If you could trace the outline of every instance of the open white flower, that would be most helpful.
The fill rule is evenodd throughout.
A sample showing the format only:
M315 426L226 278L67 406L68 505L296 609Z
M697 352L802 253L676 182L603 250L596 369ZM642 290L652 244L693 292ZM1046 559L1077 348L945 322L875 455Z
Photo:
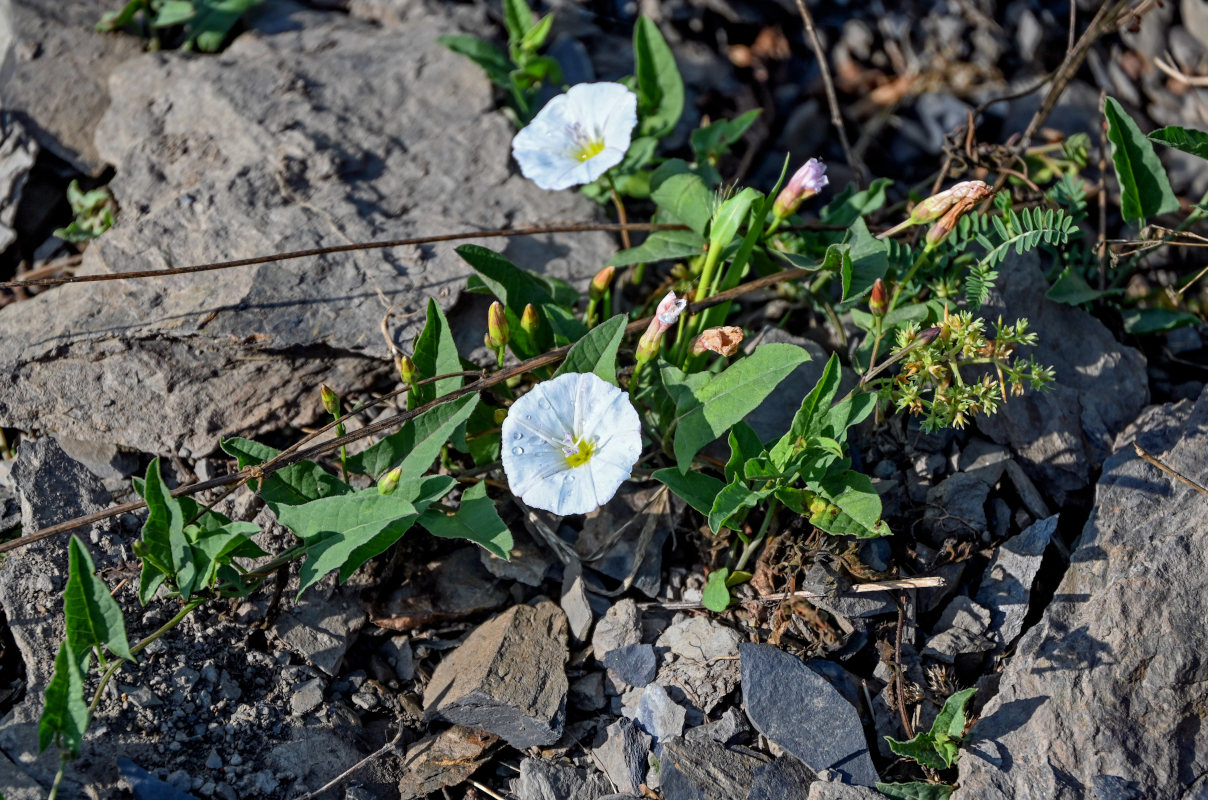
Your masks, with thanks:
M587 513L606 503L629 476L641 452L640 420L626 393L592 373L568 373L540 383L513 404L502 426L502 461L511 491L528 505L563 515Z
M603 82L575 85L565 93L554 98L513 139L512 152L524 175L545 190L558 190L593 182L622 160L631 143L632 131L637 122L637 99L634 93L619 83Z

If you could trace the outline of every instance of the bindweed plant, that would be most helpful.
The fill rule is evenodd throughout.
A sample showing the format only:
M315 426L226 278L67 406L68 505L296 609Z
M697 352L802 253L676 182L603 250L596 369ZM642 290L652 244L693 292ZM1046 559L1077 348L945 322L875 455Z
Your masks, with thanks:
M92 240L100 236L113 226L115 220L116 204L110 191L105 186L82 192L77 180L72 180L67 189L67 199L72 211L73 219L69 225L55 230L52 234L68 242L78 243Z
M246 13L261 4L265 0L128 0L121 9L106 13L96 26L98 31L109 32L128 27L135 27L146 40L148 49L157 50L173 47L212 53L221 49L232 29Z
M947 698L928 731L918 733L910 740L900 741L885 736L891 751L900 756L914 761L932 774L939 770L951 768L959 758L959 748L971 723L965 712L966 705L976 692L973 687L955 693ZM885 796L899 800L946 800L954 790L953 786L935 781L916 781L905 783L877 783L876 788Z
M878 408L918 415L924 428L959 427L1026 389L1044 389L1053 372L1016 352L1036 342L1025 320L989 325L976 315L1005 251L1063 245L1078 232L1063 208L1015 212L1004 193L989 215L977 208L995 194L980 180L958 184L921 201L898 229L930 225L919 247L874 235L867 219L884 208L889 180L841 190L810 219L811 202L829 185L825 164L813 158L790 174L787 158L776 186L724 186L718 169L755 116L711 122L690 135L692 159L661 156L656 146L679 124L684 102L683 81L656 24L643 18L635 28L635 73L617 81L578 85L550 100L515 137L512 151L523 174L550 191L580 186L627 217L626 199L646 201L654 228L644 241L621 249L592 281L586 295L564 281L525 269L485 246L463 245L455 251L475 272L468 289L494 296L485 326L490 365L467 361L439 304L429 301L423 330L396 363L406 393L405 412L346 434L349 409L338 391L322 386L318 397L339 437L325 445L281 451L241 437L219 443L294 542L281 553L266 554L253 541L258 526L231 519L167 487L156 460L135 487L148 511L135 552L141 563L138 600L173 604L179 611L161 630L130 647L120 608L94 574L84 545L75 540L65 610L68 634L47 692L39 739L73 755L105 686L122 664L206 601L255 593L278 568L298 561L298 596L329 575L342 582L417 526L438 537L470 540L498 558L509 558L513 540L496 504L511 501L562 516L593 513L636 474L654 478L694 509L725 552L708 579L706 607L724 612L762 543L792 517L830 535L866 538L890 535L872 480L854 468L852 432ZM746 331L734 322L744 292L773 286L809 313L818 312L843 337L845 317L863 337L828 358L812 391L788 401L797 409L787 430L765 441L746 420L796 368L810 360L809 350L794 344L766 343L742 349ZM521 0L505 3L510 59L459 39L444 43L475 58L498 84L506 79L520 121L540 81L558 81L556 68L535 55L549 31L549 17L537 21ZM347 447L391 423L398 429L357 453ZM93 656L103 673L90 702L84 698ZM506 478L508 494L489 487L488 475Z

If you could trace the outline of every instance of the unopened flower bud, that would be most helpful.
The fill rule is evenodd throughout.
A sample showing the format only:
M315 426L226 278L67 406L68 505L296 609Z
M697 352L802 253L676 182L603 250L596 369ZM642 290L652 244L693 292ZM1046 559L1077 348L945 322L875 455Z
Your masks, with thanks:
M665 331L677 321L687 304L687 299L678 299L673 291L670 291L659 304L649 325L639 341L635 355L638 362L647 362L657 354Z
M869 310L871 314L878 317L884 315L888 308L888 294L883 280L879 278L874 282L869 301Z
M741 327L731 326L723 326L707 329L693 339L690 349L692 356L701 355L706 352L714 352L726 357L732 356L736 352L744 337L744 333Z
M401 355L396 359L396 363L402 382L408 386L413 385L417 378L416 366L411 358L405 355Z
M814 196L829 183L826 173L826 165L816 158L811 158L791 177L787 185L782 189L773 206L773 213L779 220L795 213L804 201Z
M931 343L939 336L942 331L942 327L933 327L924 330L916 334L912 343L921 346L925 346Z
M595 275L590 284L589 289L589 299L593 301L599 301L607 292L611 285L615 275L615 267L611 266L606 266Z
M539 318L536 308L531 304L527 304L521 316L520 324L523 331L531 337L535 337L539 328Z
M928 231L925 238L925 249L933 249L947 239L955 229L960 218L967 210L958 205L953 207L937 221L933 225Z
M908 219L877 237L884 238L913 225L931 222L951 213L956 207L963 208L952 220L953 227L956 219L993 194L993 188L979 179L959 183L922 201L915 206Z
M491 350L499 351L507 345L510 333L505 311L503 306L500 302L496 301L491 304L488 314L487 332L484 339L484 344Z
M382 495L388 495L394 492L398 486L402 472L402 466L393 469L384 474L379 480L377 485L378 493Z
M321 387L321 401L325 410L334 417L340 416L340 398L331 388L324 384Z

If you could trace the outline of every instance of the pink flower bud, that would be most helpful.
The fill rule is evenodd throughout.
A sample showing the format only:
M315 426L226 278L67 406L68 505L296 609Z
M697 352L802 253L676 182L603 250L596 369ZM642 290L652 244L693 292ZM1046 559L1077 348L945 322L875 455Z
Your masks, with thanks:
M615 273L615 267L611 266L607 266L598 272L593 278L589 287L589 299L597 301L602 298L609 289L613 280Z
M869 312L875 316L881 316L886 313L888 306L888 294L883 280L879 278L874 283L869 301Z
M665 331L677 321L687 304L687 300L676 297L675 293L671 290L659 304L649 325L639 341L635 356L639 362L644 362L649 360L657 354Z
M794 213L805 200L814 196L829 183L826 173L826 165L816 158L811 158L794 174L778 196L773 207L773 213L778 218L784 218Z

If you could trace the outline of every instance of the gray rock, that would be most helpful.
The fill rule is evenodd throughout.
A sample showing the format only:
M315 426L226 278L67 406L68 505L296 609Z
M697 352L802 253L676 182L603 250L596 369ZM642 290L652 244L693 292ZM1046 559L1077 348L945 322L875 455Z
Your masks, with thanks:
M648 644L631 644L611 651L604 656L604 664L610 671L613 678L631 686L644 687L654 679L657 672L657 663L653 646Z
M591 752L609 778L620 792L638 793L648 766L648 755L652 740L650 736L639 729L630 719L621 718L598 733Z
M223 765L223 761L215 748L211 748L209 754L206 759L205 763L206 769L216 770L221 769Z
M988 521L989 533L997 542L1005 539L1009 532L1011 521L1011 509L1009 504L1000 497L994 497L989 501L987 517Z
M1024 619L1028 611L1032 582L1041 565L1043 554L1057 528L1058 517L1054 516L1039 521L1000 546L986 569L974 600L991 610L991 620L988 632L996 650L1000 651L1012 644L1021 631Z
M737 744L750 733L750 726L741 710L734 706L725 710L717 720L692 728L684 733L684 739L689 742L706 741L713 741L726 746Z
M170 783L160 780L131 760L124 758L118 758L117 764L122 780L130 790L135 800L196 800L195 796L184 791Z
M479 67L437 43L437 36L456 31L441 13L419 14L406 26L388 31L347 17L276 3L266 6L261 31L238 37L219 59L174 52L140 55L113 74L110 103L102 85L108 68L86 58L118 41L137 48L137 39L74 30L71 41L20 67L10 90L34 91L24 107L37 120L39 104L66 102L108 110L95 133L99 158L117 169L110 187L122 208L117 225L87 251L80 274L178 266L322 246L557 219L592 219L598 208L576 192L546 192L509 170L510 123L494 107L491 85ZM395 305L402 321L390 334L402 344L418 332L429 297L451 310L470 271L449 246L398 248L239 268L216 275L64 286L0 309L0 373L9 376L0 399L0 424L108 442L145 452L206 455L223 436L309 424L322 416L314 387L363 387L394 373L380 329L385 302ZM607 234L509 239L504 253L527 267L583 283L616 248ZM70 11L89 27L95 23L96 3L74 2ZM113 415L112 408L155 407L156 414ZM442 92L414 91L438 74ZM76 113L64 130L89 130ZM59 60L69 70L46 82ZM38 8L64 5L50 0L30 0Z
M9 759L4 753L0 752L0 785L4 786L4 793L7 800L41 800L47 796L47 790Z
M109 491L115 494L130 488L130 477L139 472L140 466L138 455L120 450L114 445L104 442L80 440L61 436L58 441L65 452L72 458L80 462L101 479Z
M1044 519L1052 514L1043 496L1022 468L1013 460L1006 463L1005 471L1019 495L1027 511L1036 519Z
M381 646L381 651L395 671L396 675L400 681L409 682L414 678L414 654L408 637L402 636L388 637Z
M660 758L660 790L666 800L728 800L746 797L754 780L754 770L765 762L753 755L728 749L714 742L692 742L676 739L667 743Z
M963 595L954 598L945 609L921 654L952 664L959 655L984 652L993 648L993 643L984 636L991 623L991 612Z
M281 641L291 650L331 676L336 674L348 649L363 626L367 616L351 592L342 587L329 588L317 587L311 589L287 612L280 617L274 629Z
M568 684L564 669L568 657L566 617L556 605L544 599L535 606L516 606L474 629L464 643L441 661L425 691L425 715L430 719L439 719L485 730L501 737L518 749L557 742L564 725Z
M666 648L663 665L659 669L656 681L665 686L675 686L684 691L693 708L708 715L739 684L740 672L736 657L742 637L738 632L704 615L686 619L670 626L658 638L655 648Z
M399 781L399 790L402 800L412 800L425 797L446 787L459 785L473 774L487 759L489 749L498 739L493 735L461 726L454 726L436 735L426 737L408 748L403 759L406 771Z
M587 566L608 577L633 587L648 597L656 597L661 589L663 544L674 526L668 493L657 487L639 487L634 484L625 484L609 502L585 518L583 528L575 544L576 551Z
M313 711L323 703L324 681L319 678L313 678L297 686L290 698L290 704L291 712L296 716L303 716Z
M1084 798L1113 784L1138 787L1144 797L1180 797L1205 770L1208 734L1202 723L1202 687L1208 679L1208 633L1198 622L1208 617L1208 580L1202 566L1208 558L1208 539L1197 534L1208 511L1208 499L1143 462L1129 445L1132 439L1172 468L1201 484L1208 483L1203 453L1208 452L1208 397L1205 393L1193 406L1185 402L1152 409L1119 437L1120 450L1107 460L1096 488L1095 505L1070 558L1070 565L1042 619L1019 640L1015 656L1006 664L998 692L981 711L968 751L961 757L957 800L1050 799Z
M10 115L0 116L0 252L8 248L18 237L13 227L14 220L26 179L37 157L39 148L20 122ZM0 8L0 60L6 55L3 39L6 32L4 18L7 9ZM0 73L4 70L3 61L0 61Z
M478 554L481 548L468 546L456 550L418 572L412 579L392 592L378 609L379 615L372 621L378 626L403 631L409 631L447 620L454 620L500 608L509 600L508 590L491 576L480 560Z
M581 769L568 765L555 763L538 758L528 758L521 762L519 777L511 782L510 791L520 800L593 800L610 791L612 787L607 778L597 772Z
M1133 420L1149 399L1144 357L1137 350L1119 345L1109 331L1088 313L1046 299L1046 284L1038 264L1036 252L1021 256L1011 255L1003 265L999 286L981 313L992 320L1001 314L1006 323L1025 316L1040 339L1034 354L1041 362L1054 366L1056 374L1053 391L1013 397L992 416L978 416L978 427L996 442L1011 445L1026 470L1060 506L1064 504L1069 493L1085 487L1111 449L1114 436Z
M989 487L993 488L1002 476L1010 456L1009 451L1003 446L974 437L960 451L958 465L960 472L977 477Z
M0 98L3 98L3 91L11 76L15 67L14 47L15 35L13 24L13 18L10 0L0 0ZM0 108L4 104L0 102Z
M792 756L780 756L774 761L755 770L751 787L747 800L807 800L810 785L815 781L815 774L799 760Z
M571 682L569 688L569 700L571 705L579 710L588 712L600 710L607 704L604 691L604 675L600 672L590 672Z
M858 713L826 679L811 670L797 658L772 645L743 643L740 648L744 710L756 730L816 771L829 768L840 771L854 783L869 787L877 781L877 774L870 757Z
M586 641L591 628L593 617L584 583L581 562L573 561L564 567L562 584L561 607L567 618L569 632L574 641L579 642Z
M612 606L597 623L592 638L592 647L596 659L602 663L604 658L608 653L628 645L640 643L642 638L641 616L634 599L622 599Z
M313 722L306 725L289 728L286 734L287 740L273 746L264 757L267 766L278 773L289 773L301 784L316 788L323 785L360 760L364 755L353 744L347 732L326 724ZM375 766L371 764L366 773L359 773L363 780L374 773Z
M649 684L642 691L636 707L634 719L639 728L652 736L657 746L681 735L686 717L686 709L674 702L664 687L658 684Z
M927 492L927 506L924 516L924 522L931 534L932 541L938 544L950 537L965 539L976 538L988 529L984 506L989 494L989 486L978 477L964 473L958 473L945 479Z
M846 784L836 781L826 781L820 780L810 785L807 800L883 800L884 795L874 789Z
M505 560L494 555L482 548L478 550L480 559L488 571L496 577L505 580L513 580L534 587L540 586L550 566L555 562L549 549L537 545L522 526L514 526L512 530L513 544L509 560Z

